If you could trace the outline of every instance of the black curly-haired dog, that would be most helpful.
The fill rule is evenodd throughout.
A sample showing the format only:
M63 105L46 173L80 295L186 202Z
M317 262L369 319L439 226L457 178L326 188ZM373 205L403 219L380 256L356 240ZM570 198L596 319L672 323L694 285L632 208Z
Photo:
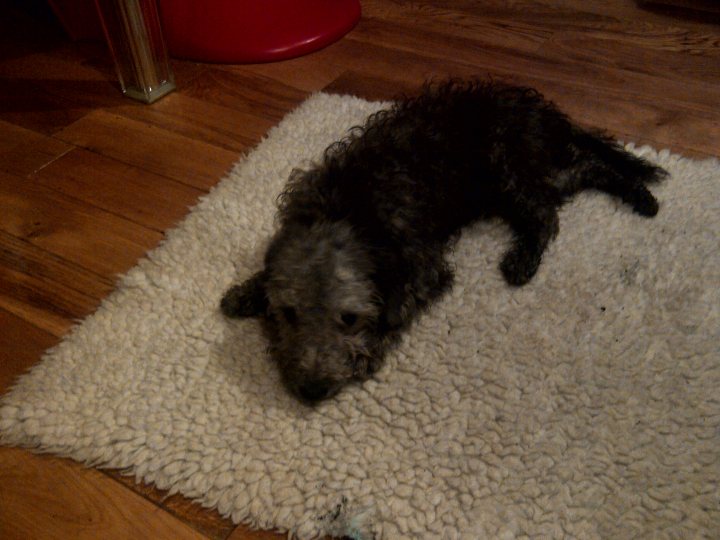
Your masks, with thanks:
M558 208L572 195L586 188L601 190L622 199L642 216L655 216L659 205L645 185L667 174L661 169L625 151L609 136L579 128L535 90L489 82L452 81L427 86L419 97L401 100L391 108L372 115L362 128L355 128L347 138L330 146L313 169L293 171L286 191L280 196L279 229L267 249L264 269L227 292L221 302L222 312L231 317L262 316L270 341L270 349L290 390L308 403L331 397L349 381L366 379L380 367L385 352L412 320L450 287L453 277L445 256L461 228L479 219L502 217L514 231L514 243L499 266L508 284L523 285L535 275L545 248L558 231Z

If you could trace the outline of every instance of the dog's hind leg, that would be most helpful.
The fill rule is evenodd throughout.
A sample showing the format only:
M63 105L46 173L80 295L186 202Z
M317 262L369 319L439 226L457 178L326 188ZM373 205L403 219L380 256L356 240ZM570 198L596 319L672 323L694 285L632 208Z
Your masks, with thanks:
M640 215L651 217L657 214L659 206L657 201L645 184L656 182L667 175L666 171L622 149L616 142L609 138L577 130L574 137L573 142L579 152L579 157L569 172L577 174L581 178L582 188L593 188L618 197L633 208Z
M509 207L509 211L504 213L503 217L508 221L515 235L514 244L505 255L501 263L500 268L507 282L512 285L519 286L528 282L536 273L547 245L557 234L559 227L559 221L556 204L549 201L543 203L531 198L521 197L515 199Z

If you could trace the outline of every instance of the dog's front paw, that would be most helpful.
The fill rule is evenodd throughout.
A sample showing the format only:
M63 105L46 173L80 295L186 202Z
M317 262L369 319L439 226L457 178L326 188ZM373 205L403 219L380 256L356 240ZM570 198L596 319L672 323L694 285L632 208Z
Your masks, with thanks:
M374 355L360 355L355 358L354 365L354 377L356 380L363 381L370 378L382 367L383 361L383 357Z
M246 301L247 299L244 295L243 289L240 285L236 285L227 290L220 303L220 307L223 314L229 317L236 317L243 316L247 310Z
M514 286L521 286L527 283L536 273L540 263L540 257L533 256L520 249L513 249L506 254L500 266L502 272L507 283Z
M241 284L231 287L224 295L220 304L221 309L224 314L229 317L250 317L262 315L266 312L268 306L268 302L266 297L265 284L267 278L266 271L262 270Z
M382 356L378 357L379 356L374 356L369 358L367 368L367 375L370 376L374 375L378 371L379 371L382 366L384 362L384 358Z

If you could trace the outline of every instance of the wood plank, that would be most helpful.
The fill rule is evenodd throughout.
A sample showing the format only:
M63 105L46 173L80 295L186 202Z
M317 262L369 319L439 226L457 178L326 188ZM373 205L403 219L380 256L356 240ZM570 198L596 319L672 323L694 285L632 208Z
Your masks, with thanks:
M450 35L437 31L427 30L418 35L411 24L390 23L381 19L364 18L349 38L335 47L336 53L342 54L346 62L354 55L353 50L366 49L365 58L372 58L374 65L380 56L384 62L375 69L393 73L384 66L387 61L403 66L403 72L406 68L415 69L425 66L440 76L447 70L463 65L466 72L482 76L485 70L503 66L503 61L509 57L518 58L539 59L536 55L526 50L510 50L501 46L491 46L479 40ZM515 72L509 65L501 70L505 72ZM368 65L360 60L359 65ZM353 69L360 71L357 64ZM381 53L383 48L387 53ZM450 58L451 65L447 66Z
M0 307L31 323L35 326L55 336L63 336L75 321L88 315L94 311L101 301L113 288L112 281L45 251L25 240L20 239L0 230Z
M649 144L657 148L668 148L692 157L704 158L715 154L720 148L720 112L709 117L683 113L659 106L652 101L645 103L635 100L628 100L622 93L614 94L591 91L584 87L556 84L542 80L526 80L514 82L533 85L576 121L585 126L605 129L620 139L641 144ZM419 89L405 81L368 76L355 72L348 72L324 90L331 93L348 94L372 100L390 100L403 93L413 95Z
M201 100L233 109L253 116L276 122L280 120L289 112L295 108L307 98L308 93L291 86L263 76L226 69L209 69L204 74L182 89L182 94Z
M104 44L90 42L76 45L64 45L51 50L11 58L0 61L0 118L19 125L47 134L54 133L78 120L96 108L112 108L133 105L149 109L159 104L147 105L123 96L109 52ZM172 63L178 89L187 85L204 71L204 67L191 62L176 61Z
M502 66L490 74L508 82L536 87L558 102L561 107L574 117L587 124L610 130L616 134L632 140L656 141L659 145L680 151L686 149L693 155L716 155L720 148L718 138L719 107L707 109L704 105L697 110L698 101L684 94L686 89L668 88L662 80L650 81L631 92L621 84L592 85L577 74L572 78L560 76L554 77L552 70L527 69L519 75L509 73ZM381 47L367 43L361 45L348 40L335 49L336 53L356 58L358 49L371 49L376 59L372 63L356 62L357 71L346 74L348 81L356 72L359 77L381 77L383 72L391 72L390 78L402 86L418 86L426 79L444 72L454 76L472 76L477 73L471 65L424 57L416 52L403 51L390 47ZM392 64L408 65L408 69L389 71ZM662 88L666 89L665 99L659 101L656 97ZM711 97L705 96L707 103L711 103Z
M346 56L351 56L352 41L359 41L366 47L374 48L380 46L386 50L388 56L395 56L395 63L403 65L423 64L423 56L439 59L452 57L455 62L474 68L476 74L481 75L487 72L504 76L521 76L574 84L605 90L623 90L626 95L634 98L639 96L650 97L665 105L705 114L716 112L719 103L717 95L711 91L715 87L708 82L697 82L665 78L627 70L610 68L598 63L579 62L560 57L552 52L544 53L544 46L536 53L517 52L513 53L502 50L488 50L464 39L450 39L444 35L425 32L422 39L415 38L412 29L376 20L366 20L352 35L349 39L339 44L336 51L344 47ZM406 57L401 61L403 52Z
M450 1L422 0L410 3L381 0L367 0L362 3L365 17L375 17L390 21L400 13L413 13L419 24L428 24L427 19L449 22L442 27L448 34L474 37L449 27L452 21L478 20L510 29L527 27L536 32L556 33L563 32L577 32L589 36L628 40L640 46L661 51L681 52L695 56L702 55L717 58L720 53L720 28L707 17L701 18L673 17L666 14L637 8L632 2L620 2L613 0L589 2L579 5L575 0L523 1L486 0L482 2L471 0Z
M49 163L71 150L72 146L42 134L0 120L0 170L20 176L25 176L40 169Z
M637 6L643 2L629 2L614 0L597 0L589 4L584 8L597 14L602 14L626 21L630 24L635 20L640 20L655 25L663 25L672 24L698 31L704 30L716 34L718 30L718 19L710 14L700 14L683 11L645 9L645 6ZM542 0L546 3L556 3L563 9L570 11L578 6L573 0ZM698 2L707 0L695 0Z
M351 70L344 73L330 84L323 88L323 92L342 95L350 95L373 101L390 101L405 95L411 96L418 92L419 86L408 81L370 75L366 75Z
M413 4L418 4L426 9L443 10L450 10L458 16L468 15L481 17L486 20L495 21L506 21L531 25L541 29L553 31L559 27L567 29L576 26L591 28L616 22L620 19L604 10L595 10L591 9L593 2L576 3L571 7L564 6L562 2L552 0L548 1L536 0L484 0L480 2L473 0L418 0ZM374 6L383 0L366 0L363 4L365 14L372 15ZM405 4L400 1L394 3Z
M432 78L482 76L489 75L500 75L499 71L492 69L480 69L476 66L456 61L452 59L430 56L408 50L401 50L372 43L370 41L358 40L348 38L336 44L333 48L333 61L349 67L342 73L357 73L365 77L385 78L417 88L424 82Z
M91 313L97 306L99 302L73 289L57 284L46 282L2 265L0 269L0 307L10 312L50 334L60 337L67 333L77 320Z
M596 39L619 42L654 51L676 53L683 55L689 62L693 62L697 57L714 58L720 58L720 32L699 32L680 27L650 24L635 20L633 25L630 21L605 26L598 28L579 28L573 29L561 28L553 35L571 34L584 36L590 39ZM599 61L608 60L605 58L595 58Z
M192 88L170 94L150 107L142 104L129 104L114 108L113 112L144 123L152 125L226 149L238 154L245 152L259 143L268 130L276 124L278 120L213 103L207 99L198 99L186 94L192 92Z
M363 3L364 16L363 23L369 20L381 20L389 24L413 28L418 38L421 42L426 31L443 34L451 38L464 38L492 49L499 48L530 52L537 50L542 44L554 34L553 30L541 28L536 24L518 22L513 18L505 19L488 19L480 7L475 14L469 11L461 12L455 9L437 6L430 3L417 2L403 3L382 0ZM358 30L362 31L362 22Z
M225 540L233 531L236 527L230 519L221 517L217 511L204 508L198 504L178 494L168 496L168 492L147 484L137 483L132 476L124 476L118 471L111 470L103 472L125 486L152 502L162 507L173 515L210 539L217 540Z
M189 208L195 204L204 191L99 154L80 148L76 148L55 161L32 177L38 184L94 206L148 228L161 232L173 226L187 214Z
M51 134L83 117L95 107L109 107L122 104L125 99L119 90L117 79L109 63L110 72L106 69L100 70L86 63L66 59L60 54L49 54L44 51L3 59L0 63L0 118L12 123L44 133Z
M659 149L665 148L694 157L704 157L716 155L720 152L720 109L714 113L705 115L684 111L680 111L656 102L651 99L639 99L626 96L621 91L605 92L596 91L581 85L556 84L551 81L539 80L532 84L543 92L547 98L553 100L570 116L584 125L598 127L607 130L620 139L641 144L650 144Z
M228 65L216 66L220 69L237 74L259 76L271 81L280 82L307 93L316 92L331 83L334 79L345 71L347 66L333 62L334 46L332 46L302 57L284 61L262 64L236 65Z
M23 239L38 247L72 262L106 278L114 278L117 274L127 271L149 249L157 245L163 235L91 205L70 198L36 183L0 172L0 206L7 210L0 224L0 229L17 238Z
M26 79L12 79L0 77L0 119L5 121L40 133L51 134L76 121L88 112L86 108L76 108L66 101L46 93L36 87L33 81Z
M653 8L658 6L668 6L693 10L701 12L709 12L715 14L720 14L720 5L719 5L711 0L638 0L639 4L644 7Z
M255 530L245 525L239 525L226 540L281 540L287 538L287 534L279 533L271 531Z
M720 83L720 56L711 55L689 54L678 44L673 51L670 44L667 48L649 47L633 36L598 34L591 34L584 32L558 32L542 46L543 55L550 58L587 65L594 65L646 75L671 81L679 80L688 83L697 83L705 87L709 83L714 85ZM720 105L720 97L716 97L716 103Z
M691 14L643 9L639 9L635 2L618 0L597 0L580 3L575 0L484 0L480 2L473 0L417 0L422 3L455 10L461 13L481 14L489 19L501 19L527 22L542 28L558 30L619 28L661 26L687 29L695 33L718 34L717 21L710 17L693 17ZM363 4L364 9L369 4L379 0L366 0Z
M38 361L44 351L58 342L58 338L54 335L45 331L4 309L0 309L0 326L3 330L0 334L0 395L10 388L19 375L23 374ZM0 531L3 527L0 518Z
M19 238L0 230L0 263L5 267L41 280L50 281L69 288L97 300L104 298L114 287L114 279L91 271L81 266L38 247L26 239Z
M87 62L90 55L86 52L82 56L82 60L75 54L76 48L60 42L58 46L50 49L2 59L0 63L0 77L8 79L19 79L35 81L37 87L42 88L48 83L48 89L53 87L52 82L63 83L55 87L64 95L73 82L83 82L93 81L106 86L111 86L111 82L114 78L113 65L109 57L107 63L103 63L99 70L97 62ZM89 96L78 96L78 99L87 99ZM112 79L107 75L113 75Z
M105 41L88 41L72 42L65 40L50 48L44 48L41 52L58 63L75 65L74 69L82 68L95 70L89 77L101 80L106 80L119 91L119 85L117 81L117 74L113 60ZM180 88L199 75L206 69L205 65L192 61L187 61L179 59L170 59L170 63L176 84Z
M56 137L71 144L82 147L140 168L206 191L216 184L229 170L238 157L237 153L149 124L98 109L57 133Z
M33 455L26 451L12 448L0 448L0 520L4 540L22 540L30 538L85 539L103 538L108 539L146 538L176 540L201 540L205 537L168 513L99 472L68 460L46 456Z

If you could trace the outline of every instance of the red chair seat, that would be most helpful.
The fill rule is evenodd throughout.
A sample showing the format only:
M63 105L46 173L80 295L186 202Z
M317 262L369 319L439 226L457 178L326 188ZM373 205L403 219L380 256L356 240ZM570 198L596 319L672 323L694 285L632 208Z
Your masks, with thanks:
M208 62L231 63L267 62L300 56L324 47L337 40L354 27L360 16L360 0L160 0L163 31L169 51L172 56Z

